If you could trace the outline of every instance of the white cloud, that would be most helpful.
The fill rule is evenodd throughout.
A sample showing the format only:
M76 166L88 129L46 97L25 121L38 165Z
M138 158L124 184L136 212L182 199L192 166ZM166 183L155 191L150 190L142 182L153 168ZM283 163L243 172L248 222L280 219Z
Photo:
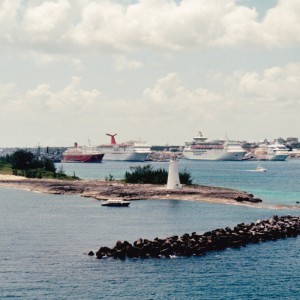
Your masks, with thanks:
M227 78L226 82L231 84L227 86L233 90L236 89L236 90L242 99L255 99L261 103L270 103L286 106L288 104L292 103L300 105L300 93L298 85L300 78L300 64L287 64L286 66L280 67L273 67L266 69L261 73L255 72L244 72L240 71L235 73L231 78Z
M146 89L143 93L143 101L146 103L145 108L145 114L149 114L153 118L154 122L164 121L165 117L173 122L183 122L187 117L189 121L203 120L207 118L210 119L211 115L210 109L214 107L214 111L217 111L222 100L222 98L217 94L202 87L192 90L187 89L181 82L179 76L175 73L171 73L164 77L159 79L153 88Z
M274 8L270 9L267 14L260 27L262 34L262 42L268 47L282 47L280 48L288 47L294 45L299 45L300 41L300 2L297 0L278 0L278 5Z
M29 7L25 12L23 22L24 30L28 32L34 36L39 39L45 39L53 32L57 31L63 25L66 18L69 10L71 6L67 0L62 0L58 2L46 1L42 3L38 6L33 7ZM63 31L63 27L61 30Z
M125 96L118 98L109 98L97 89L83 89L80 77L74 76L69 84L59 90L55 90L51 85L42 83L22 94L13 83L0 86L1 112L1 128L7 128L12 119L23 124L14 123L21 131L23 127L39 132L40 136L35 138L42 142L44 138L45 143L60 131L61 135L60 139L70 142L66 136L82 136L103 139L105 131L115 131L121 133L124 138L142 137L152 143L162 143L166 142L183 143L191 135L198 130L203 130L208 135L218 133L218 137L223 137L226 132L231 138L257 137L262 138L267 137L276 132L280 135L290 135L291 130L297 127L299 122L300 100L300 92L298 85L300 78L300 64L288 64L282 67L276 66L257 72L235 71L228 75L220 73L212 78L215 82L216 89L210 88L200 85L195 89L191 89L184 85L178 73L170 73L158 79L152 87L146 88L140 96L135 99L127 100ZM47 131L47 136L42 133Z
M0 95L1 99L6 99L5 103L2 103L2 109L8 111L12 112L20 113L25 116L27 113L29 117L35 116L36 117L43 118L54 113L62 116L69 115L84 114L95 110L100 107L101 95L100 91L95 89L89 90L83 90L80 86L80 78L75 76L74 76L69 84L60 91L54 91L49 84L40 84L34 88L27 91L23 94L16 90L16 85L11 83L0 87Z
M120 56L115 56L114 60L115 62L115 66L116 70L121 71L128 70L132 70L141 68L143 65L143 63L139 61L131 59L129 59L124 56L118 55Z
M69 0L25 2L26 6L21 0L3 0L0 9L0 30L2 42L18 46L21 52L25 49L51 53L60 52L65 54L76 51L92 52L113 50L118 51L124 51L148 48L172 51L189 50L211 47L238 47L248 45L252 45L264 47L288 47L300 44L300 5L298 0L279 1L277 6L267 11L265 18L260 21L256 10L239 5L233 0L184 0L177 2L170 0L153 1L141 0L136 3L128 4L122 4L107 0L74 2Z
M221 87L220 91L216 92L202 87L192 90L187 89L181 82L177 74L170 74L156 81L155 87L144 90L144 99L147 103L146 110L152 121L161 125L165 123L171 123L173 128L177 128L178 132L182 132L183 128L206 129L223 134L227 131L231 136L236 135L242 138L261 135L263 137L274 133L274 131L288 135L296 128L299 121L298 113L300 109L300 91L298 85L300 78L300 64L289 64L283 67L274 67L266 69L262 72L253 72L235 71L229 76L222 74L214 77L216 86ZM199 128L200 124L206 128Z
M208 128L212 132L240 133L242 137L252 136L254 127L273 132L298 128L299 94L300 71L298 50L300 43L300 4L298 0L279 0L275 6L261 14L258 8L251 8L241 5L242 1L228 0L140 0L136 1L90 0L73 1L69 0L1 0L0 5L0 56L2 71L0 79L1 128L10 130L12 120L18 124L18 130L26 129L47 132L47 136L40 134L45 140L61 130L61 139L73 132L86 136L85 132L101 130L125 131L131 139L136 131L140 137L142 130L146 139L155 143L166 141L167 131L171 129L176 131L176 143L186 139L186 133ZM11 141L10 134L6 134L7 141Z

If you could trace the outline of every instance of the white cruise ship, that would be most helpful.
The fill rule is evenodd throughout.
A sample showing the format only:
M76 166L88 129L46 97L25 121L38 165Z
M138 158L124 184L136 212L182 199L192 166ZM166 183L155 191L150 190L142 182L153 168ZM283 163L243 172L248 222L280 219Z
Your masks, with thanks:
M130 141L123 143L117 143L115 139L116 134L112 135L113 134L106 134L111 137L111 143L107 144L97 145L97 151L104 153L103 161L107 160L120 161L145 161L147 157L151 151L150 147L145 142L139 141Z
M201 132L200 132L194 137L192 142L186 142L186 146L184 148L183 153L183 157L187 159L196 160L212 160L229 161L233 161L242 160L246 152L241 146L240 143L221 140L207 141L207 138L203 136Z
M277 143L273 143L275 144L262 144L256 149L254 153L257 160L261 160L280 161L285 161L288 157L290 152L289 152L287 147L285 145Z

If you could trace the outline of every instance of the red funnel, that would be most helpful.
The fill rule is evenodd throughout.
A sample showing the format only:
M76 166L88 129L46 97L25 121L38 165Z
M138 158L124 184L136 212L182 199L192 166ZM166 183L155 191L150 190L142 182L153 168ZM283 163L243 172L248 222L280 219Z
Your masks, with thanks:
M105 134L111 137L111 143L112 145L116 144L115 136L118 134Z

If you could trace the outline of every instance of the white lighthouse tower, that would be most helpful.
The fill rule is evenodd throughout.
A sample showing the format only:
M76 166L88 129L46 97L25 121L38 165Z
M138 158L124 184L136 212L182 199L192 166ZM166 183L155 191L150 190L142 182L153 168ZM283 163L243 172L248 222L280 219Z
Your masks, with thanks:
M167 189L180 189L181 187L179 176L178 167L178 162L176 159L176 157L171 158L171 159L169 163L169 167L167 185Z

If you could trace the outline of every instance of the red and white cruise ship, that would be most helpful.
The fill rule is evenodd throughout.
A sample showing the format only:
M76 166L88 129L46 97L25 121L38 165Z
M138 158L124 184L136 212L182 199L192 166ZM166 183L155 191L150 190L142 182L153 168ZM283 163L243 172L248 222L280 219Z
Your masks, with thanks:
M91 146L83 146L79 147L77 143L74 143L74 147L67 150L63 153L63 158L62 162L72 162L97 163L101 163L104 156L104 153L96 150L95 147Z
M147 157L151 151L150 147L145 142L139 141L130 141L123 143L117 143L115 137L118 134L105 134L111 137L111 144L103 144L96 147L97 150L105 154L103 160L124 161L145 161Z

